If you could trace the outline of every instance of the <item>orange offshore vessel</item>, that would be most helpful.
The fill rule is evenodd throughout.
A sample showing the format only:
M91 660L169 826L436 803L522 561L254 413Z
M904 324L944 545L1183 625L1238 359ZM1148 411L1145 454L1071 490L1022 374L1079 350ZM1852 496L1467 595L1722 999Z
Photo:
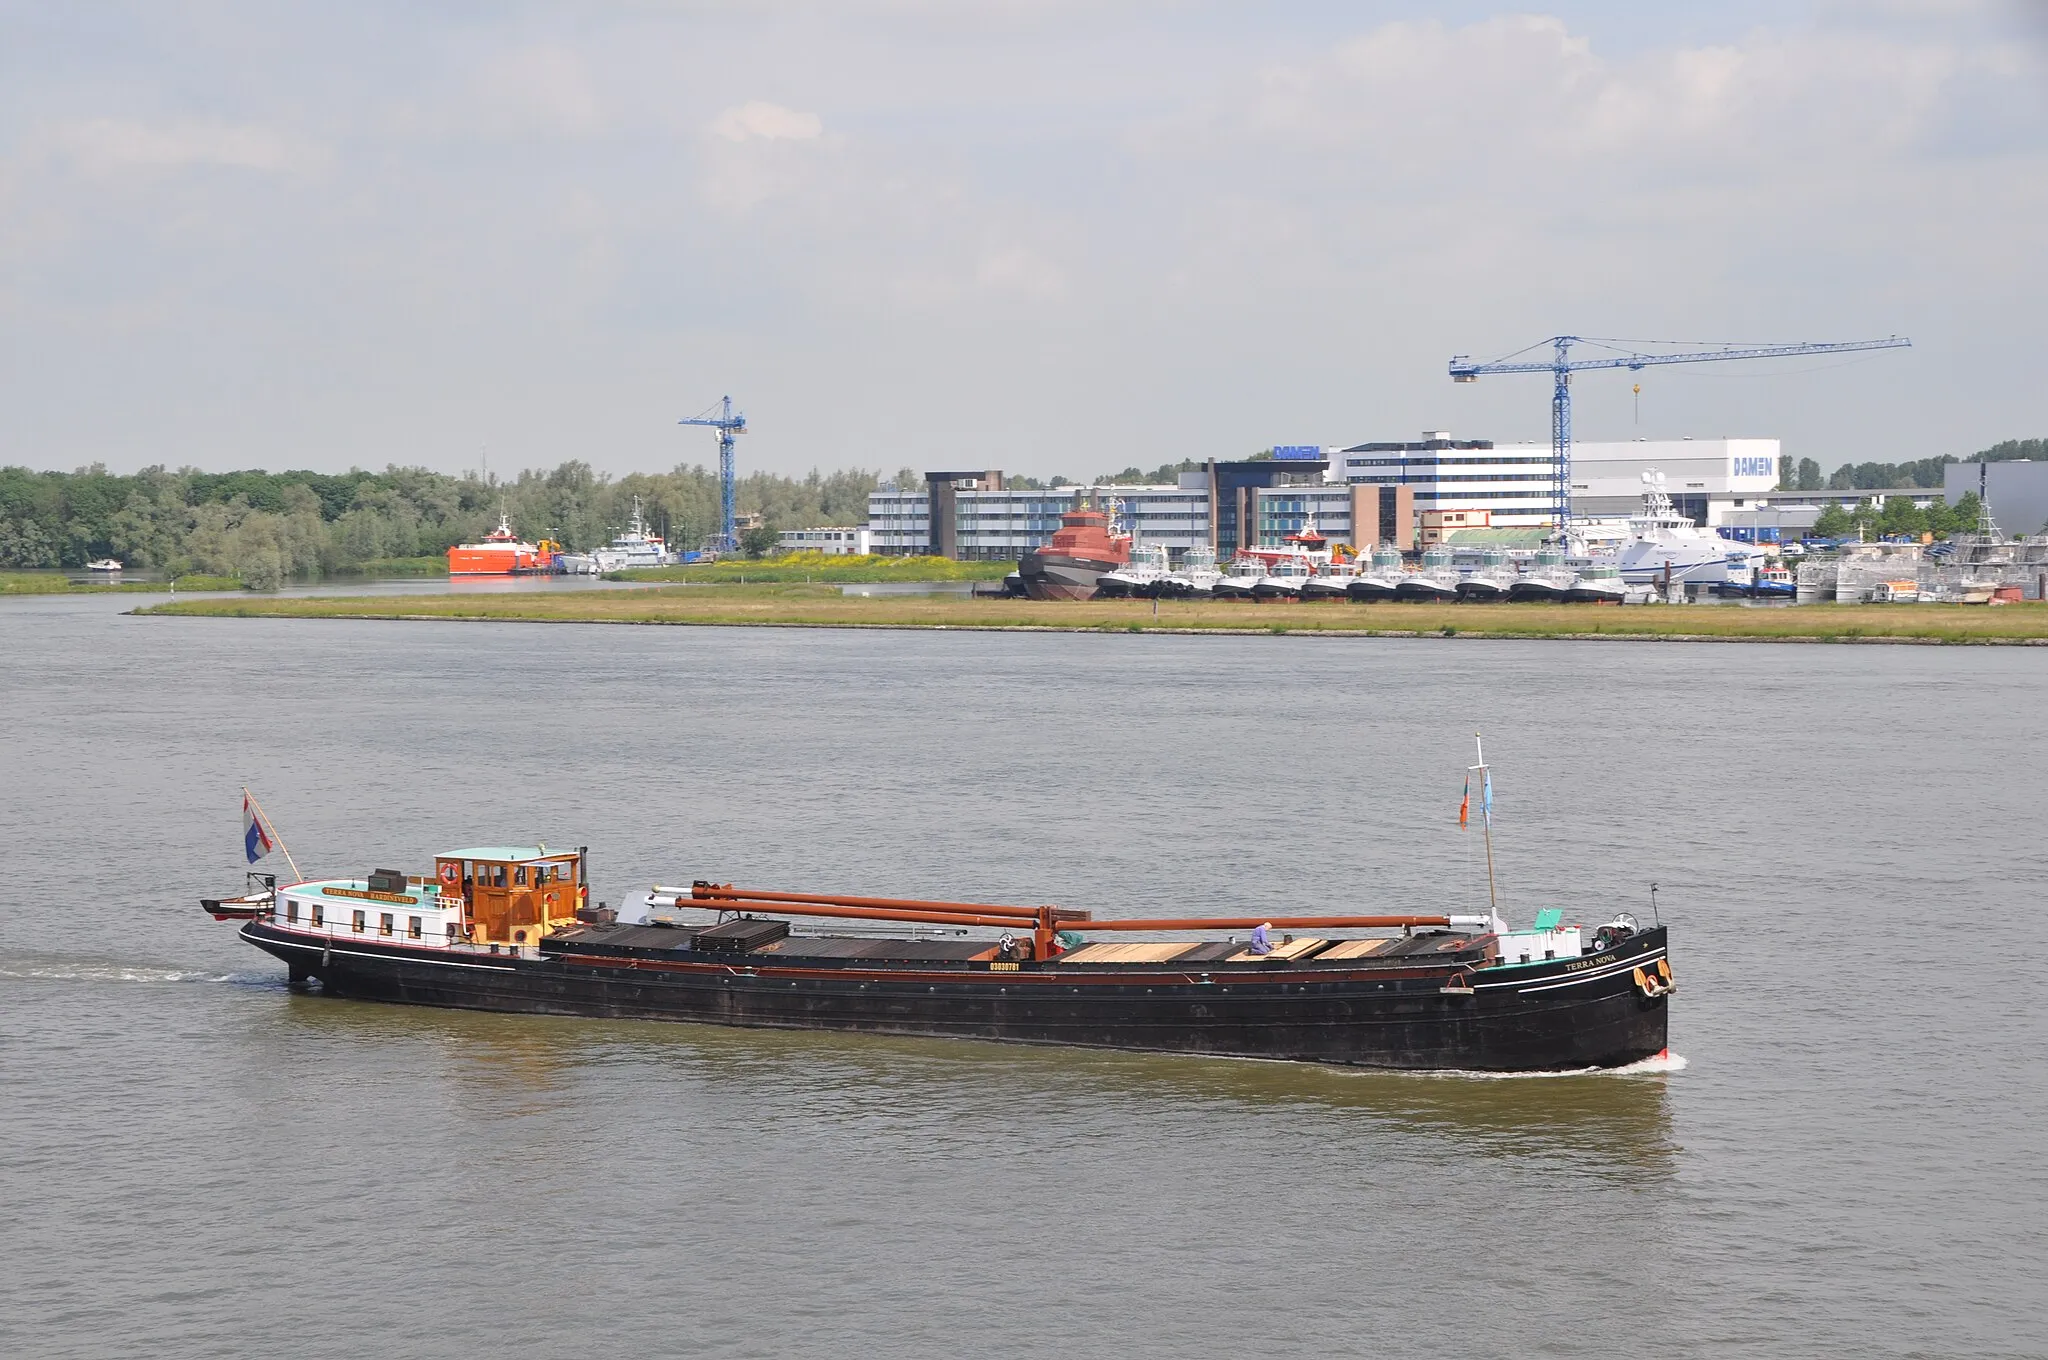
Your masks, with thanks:
M447 549L449 575L509 575L546 573L554 570L559 546L545 539L537 545L521 542L510 528L507 516L501 513L500 524L480 543L461 544Z
M1122 531L1106 510L1080 505L1062 515L1061 527L1046 543L1021 555L1019 576L1024 593L1035 599L1085 600L1094 597L1100 577L1130 563L1132 536Z

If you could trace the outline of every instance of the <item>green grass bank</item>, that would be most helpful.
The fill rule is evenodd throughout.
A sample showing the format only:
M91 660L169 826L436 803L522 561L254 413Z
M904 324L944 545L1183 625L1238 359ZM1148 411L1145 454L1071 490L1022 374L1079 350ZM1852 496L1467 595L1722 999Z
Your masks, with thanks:
M138 608L137 614L174 616L613 623L659 625L963 629L1531 639L1684 640L1815 643L2048 644L2048 606L2028 604L1999 607L1932 605L1824 605L1762 609L1728 606L1360 605L1336 603L1266 605L1202 602L1152 601L1048 602L951 596L850 597L824 585L747 585L576 594L194 599Z

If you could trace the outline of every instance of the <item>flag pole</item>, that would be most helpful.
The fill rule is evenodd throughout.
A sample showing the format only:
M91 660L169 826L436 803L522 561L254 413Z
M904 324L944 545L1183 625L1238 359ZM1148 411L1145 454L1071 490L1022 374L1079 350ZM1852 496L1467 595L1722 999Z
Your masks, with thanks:
M244 793L271 834L277 840L280 851L284 854L292 870L295 881L306 881L274 823L253 793L244 785Z
M1482 817L1487 859L1490 907L1494 916L1498 916L1497 890L1490 832L1491 826L1491 810L1490 783L1483 754L1483 743L1479 734L1475 732L1475 746L1478 762L1472 769L1481 774L1482 788Z

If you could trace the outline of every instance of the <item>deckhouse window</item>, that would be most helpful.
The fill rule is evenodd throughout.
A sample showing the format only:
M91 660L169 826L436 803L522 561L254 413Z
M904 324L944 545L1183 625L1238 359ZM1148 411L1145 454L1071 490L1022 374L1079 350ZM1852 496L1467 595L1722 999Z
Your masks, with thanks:
M408 936L412 939L420 939L422 935L422 919L418 916L410 916L408 920Z
M361 933L365 928L366 918L364 910L353 910L352 929L355 933Z
M316 927L324 926L324 905L320 902L316 901L311 904L311 924Z
M379 934L387 937L392 935L394 927L394 915L390 913L380 913Z
M286 903L287 922L296 924L299 918L299 904L297 899L287 898Z

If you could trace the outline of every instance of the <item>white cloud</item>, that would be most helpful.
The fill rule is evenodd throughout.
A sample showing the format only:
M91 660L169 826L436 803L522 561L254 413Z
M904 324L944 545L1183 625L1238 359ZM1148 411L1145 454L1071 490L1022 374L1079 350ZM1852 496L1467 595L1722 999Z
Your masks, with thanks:
M818 115L799 111L764 101L752 100L722 111L712 123L712 134L729 141L743 142L753 139L768 141L814 141L823 134L823 124Z

